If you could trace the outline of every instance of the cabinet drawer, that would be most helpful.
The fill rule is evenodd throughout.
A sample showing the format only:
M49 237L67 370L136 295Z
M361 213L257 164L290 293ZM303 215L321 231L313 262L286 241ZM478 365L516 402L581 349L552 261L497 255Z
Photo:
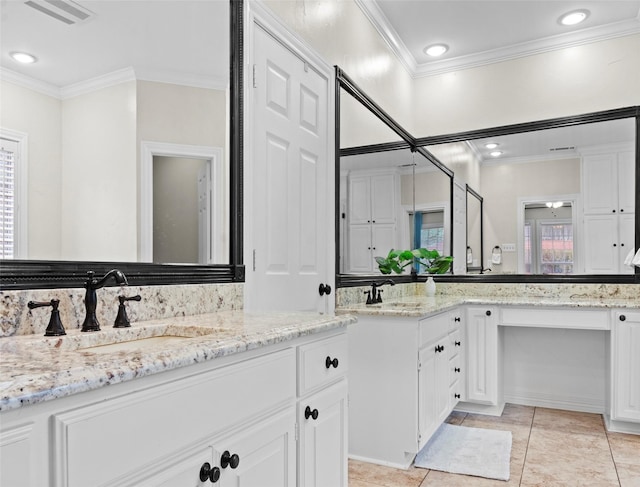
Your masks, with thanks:
M451 320L448 312L443 314L437 315L421 320L419 326L419 348L421 348L427 344L438 340L444 337L448 334Z
M293 348L203 373L100 403L58 414L53 417L55 485L84 487L90 485L109 485L119 478L200 438L223 432L248 419L257 417L295 400L295 354ZM105 458L110 465L105 469Z
M580 309L555 309L513 308L505 307L501 309L501 318L500 325L507 326L539 327L573 329L606 330L610 330L610 315L608 310Z
M298 394L302 395L311 390L329 383L345 375L348 369L348 351L347 338L346 333L298 347Z
M449 346L450 344L449 352L450 356L458 355L460 351L462 344L461 332L458 328L455 331L449 334Z
M459 354L449 359L449 374L450 384L453 385L461 376L461 370L462 372L461 363L461 357Z

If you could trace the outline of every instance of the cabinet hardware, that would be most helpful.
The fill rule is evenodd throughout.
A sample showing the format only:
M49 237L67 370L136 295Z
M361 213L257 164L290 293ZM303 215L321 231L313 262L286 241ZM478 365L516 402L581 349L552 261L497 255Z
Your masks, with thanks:
M460 368L456 367L455 369L454 367L454 372L458 373L462 370Z
M461 320L461 318L459 317L455 317L454 320L454 322L460 322Z
M208 462L205 462L202 466L200 470L199 477L201 482L208 480L212 483L218 482L220 475L220 470L217 466L212 468Z
M624 321L626 320L626 316L624 315L620 315L619 318L620 321Z
M220 465L223 469L229 466L233 469L237 468L239 464L239 456L236 454L231 455L227 449L221 456Z
M315 421L318 417L319 413L317 409L315 409L311 410L310 406L307 406L304 413L305 417L307 420L311 417Z
M330 356L327 356L325 361L325 365L328 370L332 365L335 368L337 368L339 364L339 362L337 358L333 358L333 361Z
M455 341L454 344L455 342L455 346L461 346L461 342L459 341Z
M486 311L486 316L491 316L492 312L489 310Z
M454 397L457 399L460 399L461 395L457 393L455 395L454 393Z
M437 345L435 348L435 352L438 353L443 351L444 350L444 346L442 345Z

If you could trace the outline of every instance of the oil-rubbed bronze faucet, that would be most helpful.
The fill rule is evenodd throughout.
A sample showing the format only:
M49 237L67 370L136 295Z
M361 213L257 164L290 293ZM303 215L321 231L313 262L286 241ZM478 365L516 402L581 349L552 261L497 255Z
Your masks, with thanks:
M88 278L85 284L86 291L84 303L85 302L86 315L81 330L82 332L95 331L100 331L100 326L96 316L97 300L97 295L96 290L102 288L110 278L114 278L117 284L122 285L129 285L126 277L119 269L114 269L107 273L104 277L99 280L95 279L93 270L88 272Z

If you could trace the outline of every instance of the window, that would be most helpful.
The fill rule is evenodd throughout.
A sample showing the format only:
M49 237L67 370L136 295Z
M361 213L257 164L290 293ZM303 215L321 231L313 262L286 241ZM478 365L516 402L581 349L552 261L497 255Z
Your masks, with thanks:
M526 273L536 273L561 275L573 273L574 259L573 224L568 220L540 221L535 226L529 221L525 222L524 229L524 268Z
M16 255L16 187L16 163L18 148L17 142L5 139L0 139L0 259L13 259Z
M441 255L445 254L444 250L445 244L444 213L443 209L436 211L420 211L416 212L416 216L411 212L409 213L410 223L410 235L412 244L412 248L425 248L429 250L437 250ZM419 272L424 272L424 267Z

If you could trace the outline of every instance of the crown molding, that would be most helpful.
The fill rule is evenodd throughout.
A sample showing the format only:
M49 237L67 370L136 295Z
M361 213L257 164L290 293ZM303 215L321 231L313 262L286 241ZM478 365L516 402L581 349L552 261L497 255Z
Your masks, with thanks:
M160 70L139 69L135 70L136 80L141 80L179 85L191 87L225 91L229 86L230 77L226 76L218 76L212 77L198 76L193 74L172 72L168 70Z
M69 85L60 88L61 98L66 99L71 98L113 86L124 82L135 81L136 79L133 68L128 67L100 76Z
M559 35L546 37L541 39L469 55L418 64L410 52L377 4L374 0L354 0L402 64L413 78L437 75L459 70L472 68L543 53L640 33L640 11L637 18Z
M3 67L0 67L0 79L7 82L35 91L54 98L61 98L60 88L52 84L44 82L28 76L19 73Z

